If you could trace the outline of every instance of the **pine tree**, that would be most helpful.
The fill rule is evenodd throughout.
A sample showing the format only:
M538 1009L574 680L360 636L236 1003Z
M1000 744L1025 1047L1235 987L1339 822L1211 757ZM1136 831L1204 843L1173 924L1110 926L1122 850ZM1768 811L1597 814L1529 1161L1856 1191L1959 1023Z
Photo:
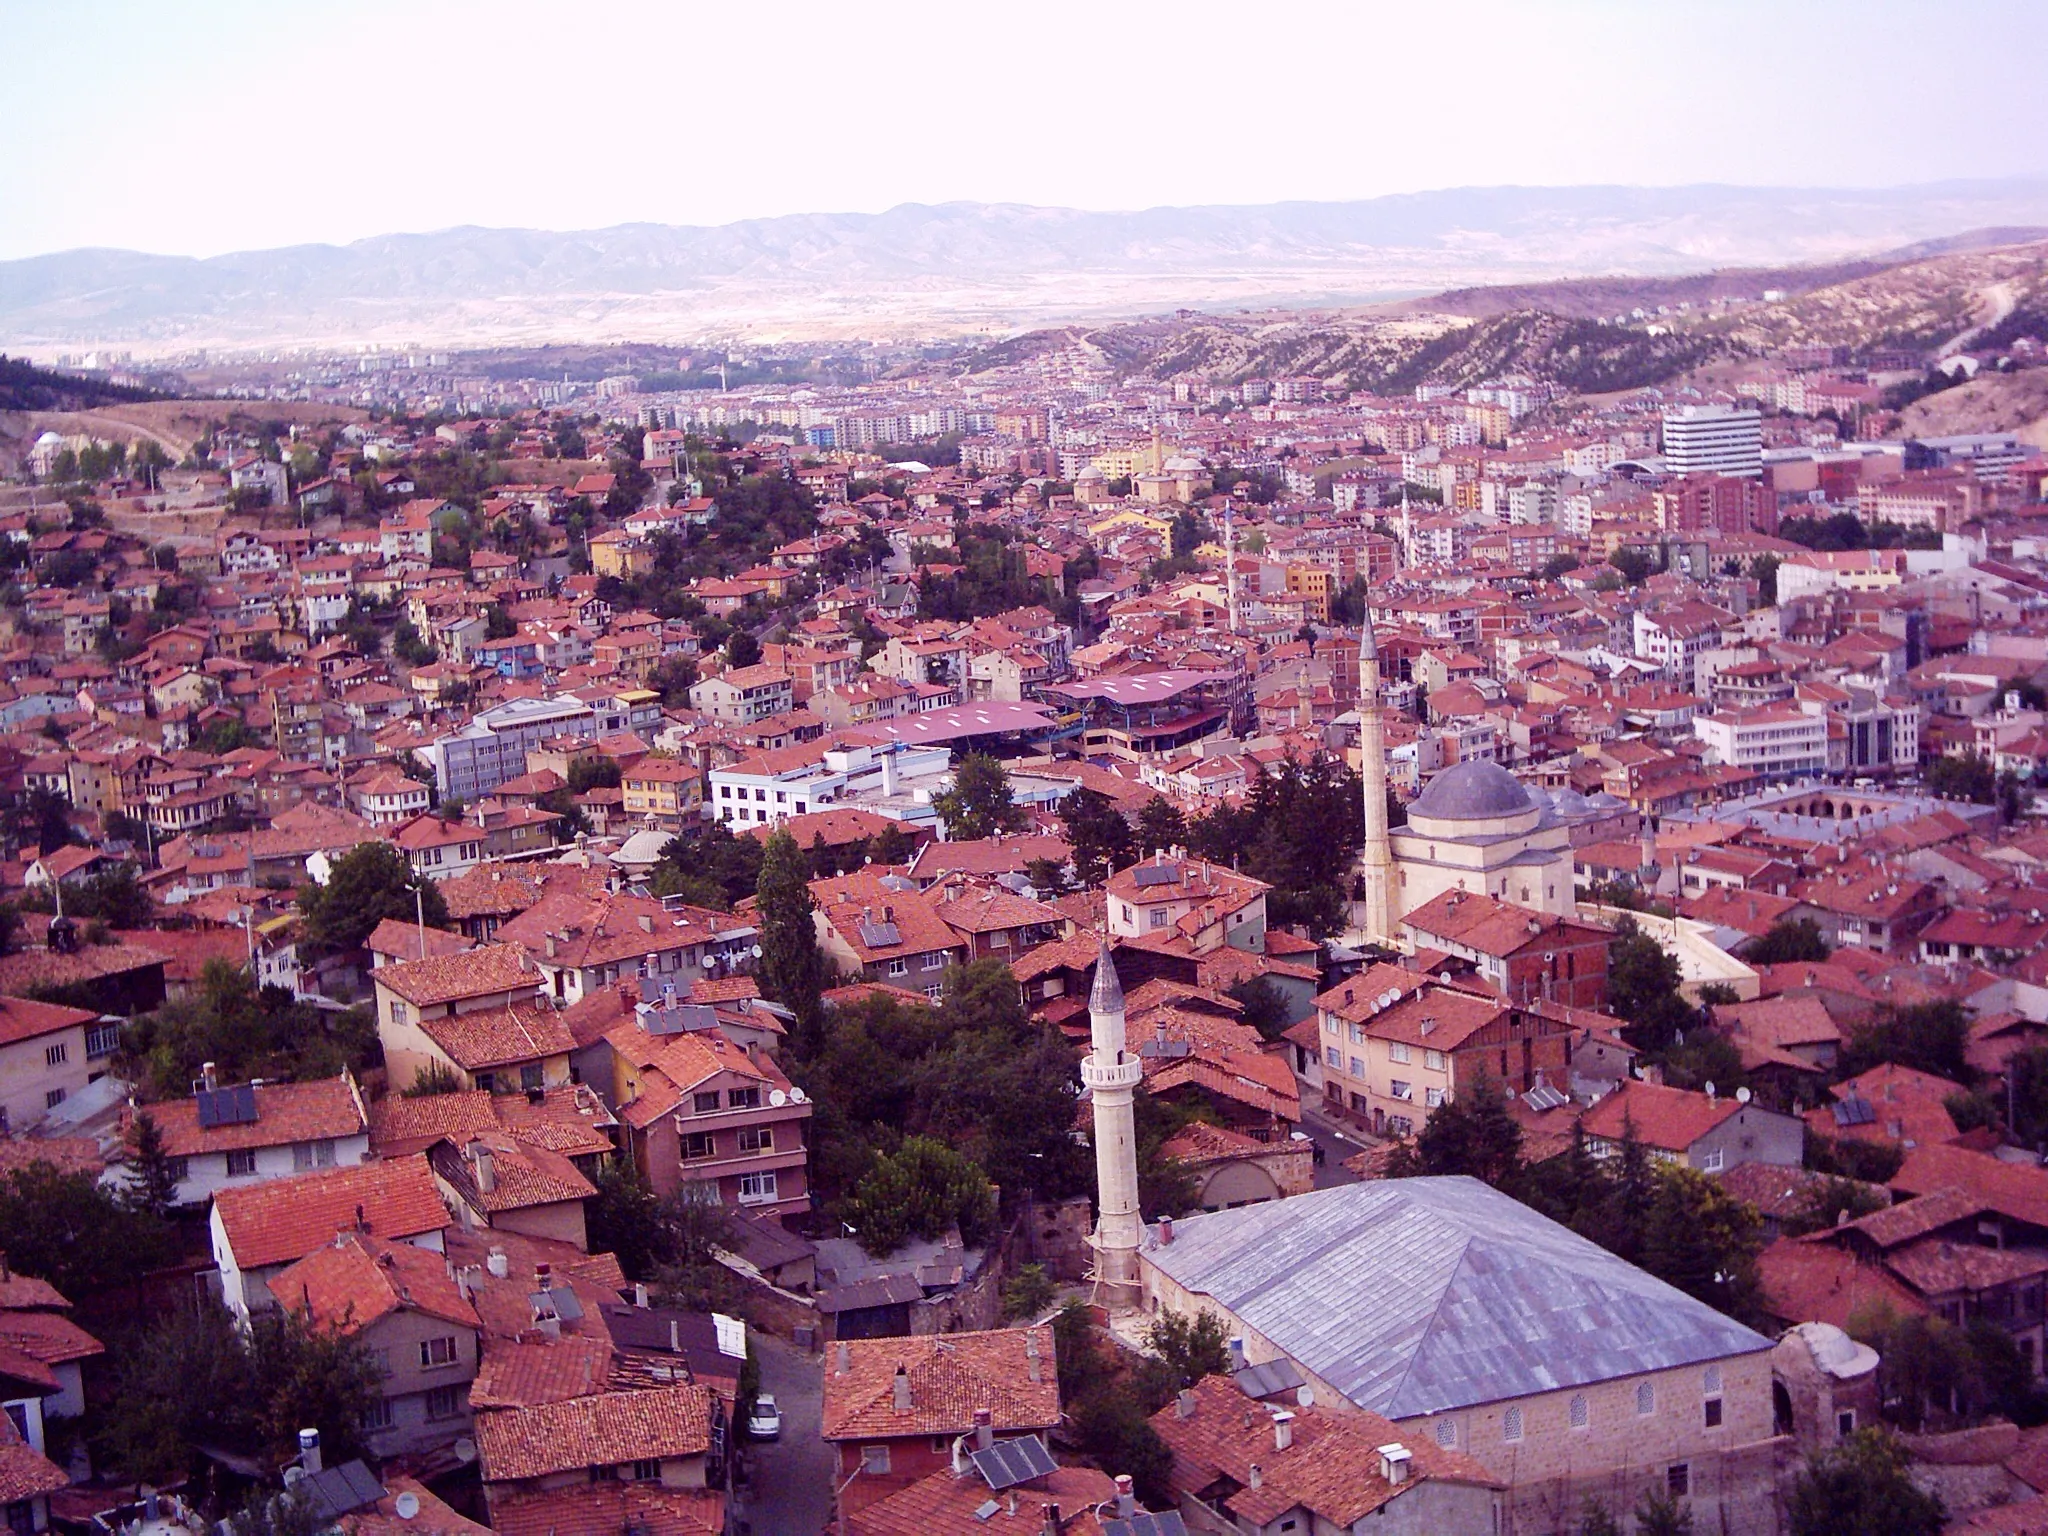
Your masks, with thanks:
M757 886L762 955L761 982L765 993L796 1012L802 1055L815 1052L821 1027L820 996L825 982L826 960L818 946L813 919L814 904L808 885L811 876L807 857L787 830L777 829L768 840Z
M146 1110L138 1113L127 1138L127 1163L134 1178L130 1198L134 1207L160 1219L175 1205L179 1180L171 1158L167 1153L161 1129L151 1114Z

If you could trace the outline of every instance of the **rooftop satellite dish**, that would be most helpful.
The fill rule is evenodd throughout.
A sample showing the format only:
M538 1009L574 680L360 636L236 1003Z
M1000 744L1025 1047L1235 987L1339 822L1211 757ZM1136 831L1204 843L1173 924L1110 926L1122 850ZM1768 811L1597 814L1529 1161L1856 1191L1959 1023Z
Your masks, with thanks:
M418 1496L409 1490L399 1493L394 1502L394 1509L399 1518L408 1521L414 1519L420 1511L420 1502Z
M1713 1081L1709 1080L1703 1084L1703 1092L1710 1098L1714 1098L1716 1091L1716 1086Z
M283 1473L283 1482L286 1488L290 1488L295 1486L306 1477L306 1473L301 1466L288 1466Z
M1296 1398L1298 1406L1306 1409L1314 1406L1314 1393L1311 1387L1304 1385L1297 1389Z
M799 1103L806 1102L806 1093L799 1087L792 1087L789 1091L792 1102Z
M701 959L701 966L707 969L715 967L717 962L715 957L709 954L705 954Z
M474 1440L468 1437L463 1437L456 1440L451 1449L457 1460L465 1465L476 1461L477 1449Z
M1735 1097L1739 1103L1746 1104L1750 1102L1751 1098L1751 1091L1746 1087L1741 1087L1736 1090Z
M782 1089L771 1090L769 1101L772 1107L782 1107L787 1101L787 1096Z

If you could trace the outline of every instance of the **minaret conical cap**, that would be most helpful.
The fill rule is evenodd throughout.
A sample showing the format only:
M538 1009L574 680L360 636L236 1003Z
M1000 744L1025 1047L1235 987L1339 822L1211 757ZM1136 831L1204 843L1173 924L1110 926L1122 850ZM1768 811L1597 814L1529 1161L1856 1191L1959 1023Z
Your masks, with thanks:
M1089 1004L1091 1013L1122 1012L1125 1006L1123 989L1106 939L1100 942L1097 964Z

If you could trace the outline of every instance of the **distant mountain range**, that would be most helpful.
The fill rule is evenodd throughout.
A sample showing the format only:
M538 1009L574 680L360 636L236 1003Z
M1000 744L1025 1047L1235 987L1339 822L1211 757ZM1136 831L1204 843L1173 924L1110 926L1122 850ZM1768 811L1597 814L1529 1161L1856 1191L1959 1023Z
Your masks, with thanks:
M157 354L186 348L411 342L453 345L961 334L1186 306L1219 309L1364 303L1477 285L1839 261L1996 228L2004 238L2048 222L2048 179L1950 182L1880 190L1608 187L1463 189L1345 202L1175 208L1109 213L1003 204L904 205L879 214L804 214L707 228L640 224L569 233L470 227L194 259L94 248L0 263L0 347L41 351L109 343Z

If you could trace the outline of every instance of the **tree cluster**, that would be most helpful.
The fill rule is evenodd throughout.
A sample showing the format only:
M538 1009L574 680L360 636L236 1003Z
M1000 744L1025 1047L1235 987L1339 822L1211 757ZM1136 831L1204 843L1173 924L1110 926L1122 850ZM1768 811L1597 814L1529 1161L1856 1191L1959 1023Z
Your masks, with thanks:
M381 1058L373 1012L367 1006L332 1012L296 1000L287 988L258 986L247 969L217 957L206 962L195 989L124 1027L119 1062L150 1100L185 1096L206 1062L215 1063L223 1080L307 1081L336 1076L345 1068L358 1073Z
M125 1480L164 1484L202 1469L202 1444L278 1462L294 1453L300 1428L318 1428L324 1454L335 1464L363 1452L362 1418L379 1397L382 1370L353 1335L310 1324L296 1313L274 1310L256 1314L244 1330L215 1302L180 1307L121 1338L110 1351L113 1380L95 1438L96 1457Z
M1083 788L1063 800L1060 812L1077 874L1091 885L1160 847L1184 846L1196 855L1269 883L1268 921L1277 926L1305 925L1313 934L1326 935L1342 928L1346 916L1347 872L1363 841L1362 783L1357 773L1320 754L1305 763L1291 761L1260 775L1240 805L1221 805L1191 820L1164 797L1155 797L1140 812L1135 828L1104 795Z

